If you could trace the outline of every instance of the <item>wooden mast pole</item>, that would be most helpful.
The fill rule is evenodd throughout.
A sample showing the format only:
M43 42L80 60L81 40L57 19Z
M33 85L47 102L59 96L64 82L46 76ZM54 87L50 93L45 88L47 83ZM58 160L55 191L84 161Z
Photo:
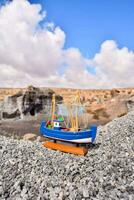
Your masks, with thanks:
M52 99L52 122L54 120L55 112L55 94L53 94Z
M80 104L80 95L79 91L77 91L76 104L76 128L75 126L77 132L78 130L78 125L79 127L78 122L78 109L77 104Z

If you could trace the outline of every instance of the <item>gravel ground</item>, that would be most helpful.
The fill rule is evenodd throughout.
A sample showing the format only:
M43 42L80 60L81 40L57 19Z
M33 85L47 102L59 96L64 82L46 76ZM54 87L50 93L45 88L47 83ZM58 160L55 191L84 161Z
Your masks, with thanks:
M46 148L42 148L41 143L20 140L16 140L2 136L0 136L0 200L8 199L9 200L42 200L46 199L57 200L67 199L74 200L82 200L86 199L97 200L119 199L124 200L134 200L134 111L125 116L117 119L109 123L103 127L98 127L98 134L95 146L89 149L88 153L85 157L77 156L47 149Z

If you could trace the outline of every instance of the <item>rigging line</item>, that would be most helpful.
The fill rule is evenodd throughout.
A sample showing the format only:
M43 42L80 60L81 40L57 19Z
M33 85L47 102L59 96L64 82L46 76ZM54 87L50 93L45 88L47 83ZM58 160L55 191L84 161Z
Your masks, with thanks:
M90 105L89 106L85 105L80 104L82 105L70 103L69 104L73 106L84 107L89 107ZM60 104L56 104L59 105L65 105L67 104L63 102Z

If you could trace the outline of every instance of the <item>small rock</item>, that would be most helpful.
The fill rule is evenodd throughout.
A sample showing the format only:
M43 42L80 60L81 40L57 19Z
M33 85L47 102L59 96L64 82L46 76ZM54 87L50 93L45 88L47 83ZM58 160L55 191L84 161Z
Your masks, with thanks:
M87 198L88 196L89 198L89 193L88 188L83 188L83 197Z
M35 140L37 136L35 134L31 133L28 133L24 135L23 138L24 140L28 140L33 141Z
M36 139L37 142L42 142L46 141L45 138L46 137L38 136Z
M62 200L64 196L64 192L62 190L59 194L59 200Z

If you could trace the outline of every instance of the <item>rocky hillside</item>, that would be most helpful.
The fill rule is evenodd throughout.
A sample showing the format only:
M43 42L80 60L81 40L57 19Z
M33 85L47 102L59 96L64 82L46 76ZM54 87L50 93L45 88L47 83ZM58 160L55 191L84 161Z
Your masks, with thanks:
M26 200L44 199L57 200L70 200L68 199L76 200L86 199L95 200L102 200L106 199L115 200L133 200L134 198L134 112L130 112L128 115L114 120L103 127L99 127L98 134L95 146L90 147L89 151L86 157L82 157L43 148L41 143L19 140L15 140L0 136L0 199L15 200L21 199Z
M80 95L82 104L85 105L86 109L86 114L80 118L80 124L84 123L85 124L97 123L98 124L105 124L115 118L120 117L127 114L130 111L134 109L134 88L128 88L124 89L120 89L102 90L79 90ZM54 91L58 94L62 95L65 102L66 101L67 102L74 98L77 94L78 90L74 89L54 89Z
M79 91L81 94L81 95L85 101L96 102L102 102L112 98L118 94L122 95L133 95L134 93L134 88L116 88L118 89L104 90L96 90L84 89L86 90L79 89ZM58 94L62 95L64 98L64 99L68 100L72 98L75 95L73 94L77 94L78 89L62 88L50 88L51 89ZM26 90L26 88L0 88L0 101L1 101L7 96L11 96L21 91L21 92ZM42 90L49 89L49 88L41 88Z
M94 90L82 89L84 90L80 89L78 90L76 89L56 88L52 88L55 92L63 96L65 98L63 99L70 100L76 93L77 95L77 91L79 91L81 96L83 100L83 101L92 103L94 102L98 103L102 103L113 98L114 97L118 95L134 95L134 88L127 88L108 89L104 90L102 89Z
M14 95L19 92L22 91L23 91L23 89L17 88L0 88L0 101L3 101L5 97Z
M134 88L119 89L105 90L83 90L69 89L65 89L51 88L53 89L46 88L42 88L40 89L38 88L33 92L34 94L31 100L30 94L31 96L29 89L25 88L26 89L10 89L8 90L0 89L1 97L1 99L7 96L8 94L8 96L4 101L4 105L3 107L3 103L1 107L5 109L4 114L4 118L11 118L18 115L22 117L23 119L24 114L28 112L32 115L34 115L34 113L38 113L41 109L46 103L45 97L42 96L42 93L46 94L46 96L50 96L47 94L49 90L51 94L54 92L58 95L56 96L62 96L64 101L67 102L73 101L71 100L75 98L76 95L79 90L80 96L81 96L81 100L82 104L86 107L86 114L80 118L80 125L85 124L97 123L98 124L105 124L110 121L117 117L120 117L126 114L134 108ZM20 104L25 104L21 107ZM34 87L32 86L32 88L36 88ZM25 98L24 96L25 93ZM23 95L23 100L22 98ZM19 103L14 103L17 102Z

